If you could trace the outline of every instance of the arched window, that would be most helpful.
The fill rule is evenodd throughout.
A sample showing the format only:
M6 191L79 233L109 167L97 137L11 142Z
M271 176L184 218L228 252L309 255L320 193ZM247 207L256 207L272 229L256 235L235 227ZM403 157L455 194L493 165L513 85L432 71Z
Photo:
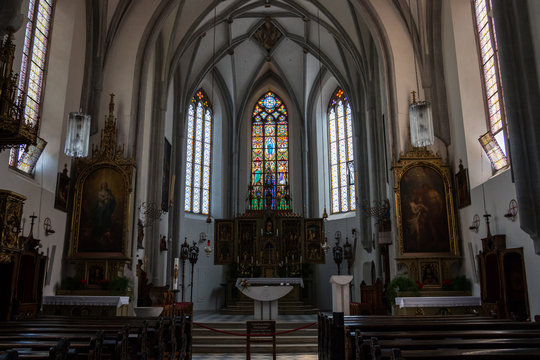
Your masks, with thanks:
M200 89L192 99L188 109L188 117L186 157L185 198L185 211L200 214L208 214L210 210L210 199L211 189L210 185L211 169L211 157L212 143L211 138L213 113L207 97Z
M494 170L499 170L507 167L509 163L506 152L505 138L506 126L505 112L502 91L502 85L500 76L497 44L495 30L495 25L492 16L488 14L491 12L491 0L475 0L474 4L477 41L480 51L480 61L483 83L484 97L486 101L486 106L489 119L489 130L485 135L481 136L479 140L491 162Z
M354 156L351 108L348 99L341 89L337 89L330 102L328 113L328 123L330 180L331 213L340 213L352 211L356 210Z
M22 99L25 121L30 124L36 124L39 120L46 65L50 28L52 18L53 6L53 0L29 0L28 17L28 21L26 27L19 82L19 95ZM37 144L27 147L23 145L12 149L10 154L9 165L26 174L32 174L35 165L46 143L43 139L39 139Z
M284 104L274 93L269 91L262 96L257 102L252 113L252 153L251 172L250 207L254 210L270 209L277 210L285 210L290 208L289 198L288 171L289 158L288 149L288 125L287 110Z

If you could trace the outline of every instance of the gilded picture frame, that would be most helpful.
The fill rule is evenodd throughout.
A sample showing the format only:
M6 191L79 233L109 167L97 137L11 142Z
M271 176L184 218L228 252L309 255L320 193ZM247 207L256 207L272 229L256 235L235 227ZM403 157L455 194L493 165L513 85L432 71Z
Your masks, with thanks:
M398 258L434 258L446 258L459 257L459 250L457 244L457 228L454 209L453 196L449 167L443 163L440 156L424 149L412 148L405 154L401 154L400 161L393 164L396 218L398 233Z

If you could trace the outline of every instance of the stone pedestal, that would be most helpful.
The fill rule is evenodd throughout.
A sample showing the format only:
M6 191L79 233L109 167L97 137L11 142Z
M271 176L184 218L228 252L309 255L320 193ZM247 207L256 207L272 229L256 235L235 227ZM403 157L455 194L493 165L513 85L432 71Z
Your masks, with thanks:
M330 277L330 282L332 285L332 312L342 312L346 315L350 315L350 285L349 285L353 278L353 276L349 275L334 275Z
M254 300L254 320L278 320L278 299L284 296L292 290L294 286L288 285L289 286L252 286L241 289L242 293Z

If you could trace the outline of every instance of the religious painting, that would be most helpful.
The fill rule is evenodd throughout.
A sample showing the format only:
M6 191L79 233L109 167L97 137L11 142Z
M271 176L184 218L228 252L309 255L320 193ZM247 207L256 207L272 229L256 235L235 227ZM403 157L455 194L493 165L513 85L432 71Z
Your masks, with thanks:
M215 227L214 234L215 232L214 255L214 264L219 265L224 265L229 264L233 262L234 247L234 224L233 220L219 220L215 219Z
M420 262L420 275L421 277L420 282L423 283L424 287L440 287L441 283L439 263L434 261L428 262Z
M396 211L399 236L399 256L430 257L437 256L448 257L457 256L457 234L452 195L448 166L442 164L440 156L432 154L429 150L420 150L415 148L402 156L399 162L393 166L395 175Z
M304 253L303 249L302 234L302 223L300 218L295 219L285 219L281 221L281 247L286 255L290 257L288 258L299 259Z
M124 213L126 205L125 199L123 195L126 190L122 175L117 170L110 168L103 168L97 170L89 175L83 185L80 213L80 218L77 249L77 253L122 253L122 246L124 223Z
M255 247L257 236L257 220L238 220L238 243L239 247L237 250L237 262L241 263L251 261L251 260L255 254Z
M324 240L323 225L323 219L305 219L305 255L306 263L310 263L321 264L325 262L325 254L321 247Z
M59 210L67 212L68 208L68 202L70 187L70 179L68 175L67 164L63 171L57 175L56 189L55 194L55 200L54 207Z
M161 208L164 212L168 212L169 207L170 189L169 185L170 171L171 149L171 145L169 141L164 137L164 142L163 165L162 189L161 200Z
M116 146L116 119L113 114L114 110L113 94L110 101L109 112L102 134L100 146L93 149L91 157L77 160L77 167L70 242L69 258L73 260L84 260L88 263L99 258L110 260L128 260L130 252L130 243L128 243L132 205L131 201L132 177L135 162L133 158L122 156L124 146ZM112 266L110 261L107 266Z
M471 204L470 189L469 181L468 170L463 167L461 160L460 159L459 169L458 173L455 174L455 178L457 198L457 204L459 209L463 208Z
M87 265L87 275L86 273L87 285L90 287L96 287L100 286L103 280L107 279L106 272L106 267L104 262L89 262Z

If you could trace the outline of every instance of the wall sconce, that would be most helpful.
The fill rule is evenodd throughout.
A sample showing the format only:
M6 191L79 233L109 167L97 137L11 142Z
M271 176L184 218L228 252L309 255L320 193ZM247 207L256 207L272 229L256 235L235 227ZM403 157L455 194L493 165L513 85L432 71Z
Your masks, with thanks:
M64 152L67 156L74 157L86 157L88 154L89 143L91 124L91 116L82 113L83 112L70 112L69 114L66 135L66 139Z
M201 232L199 236L199 243L204 243L207 239L207 234L205 232Z
M212 251L212 249L210 245L210 239L207 240L207 244L204 248L205 254L206 252L207 257L209 257Z
M322 249L325 253L326 254L329 250L331 247L328 243L327 237L325 237L323 242L321 243L321 247Z
M54 234L55 232L52 228L52 226L50 218L48 218L48 217L44 219L44 223L43 223L45 235L48 236L51 234Z
M470 225L469 230L471 230L475 232L476 233L478 233L480 221L479 215L477 214L475 214L473 218L473 220L471 226Z
M518 204L516 200L514 199L512 199L509 204L509 206L507 212L504 216L512 221L515 221L515 219L518 213Z

